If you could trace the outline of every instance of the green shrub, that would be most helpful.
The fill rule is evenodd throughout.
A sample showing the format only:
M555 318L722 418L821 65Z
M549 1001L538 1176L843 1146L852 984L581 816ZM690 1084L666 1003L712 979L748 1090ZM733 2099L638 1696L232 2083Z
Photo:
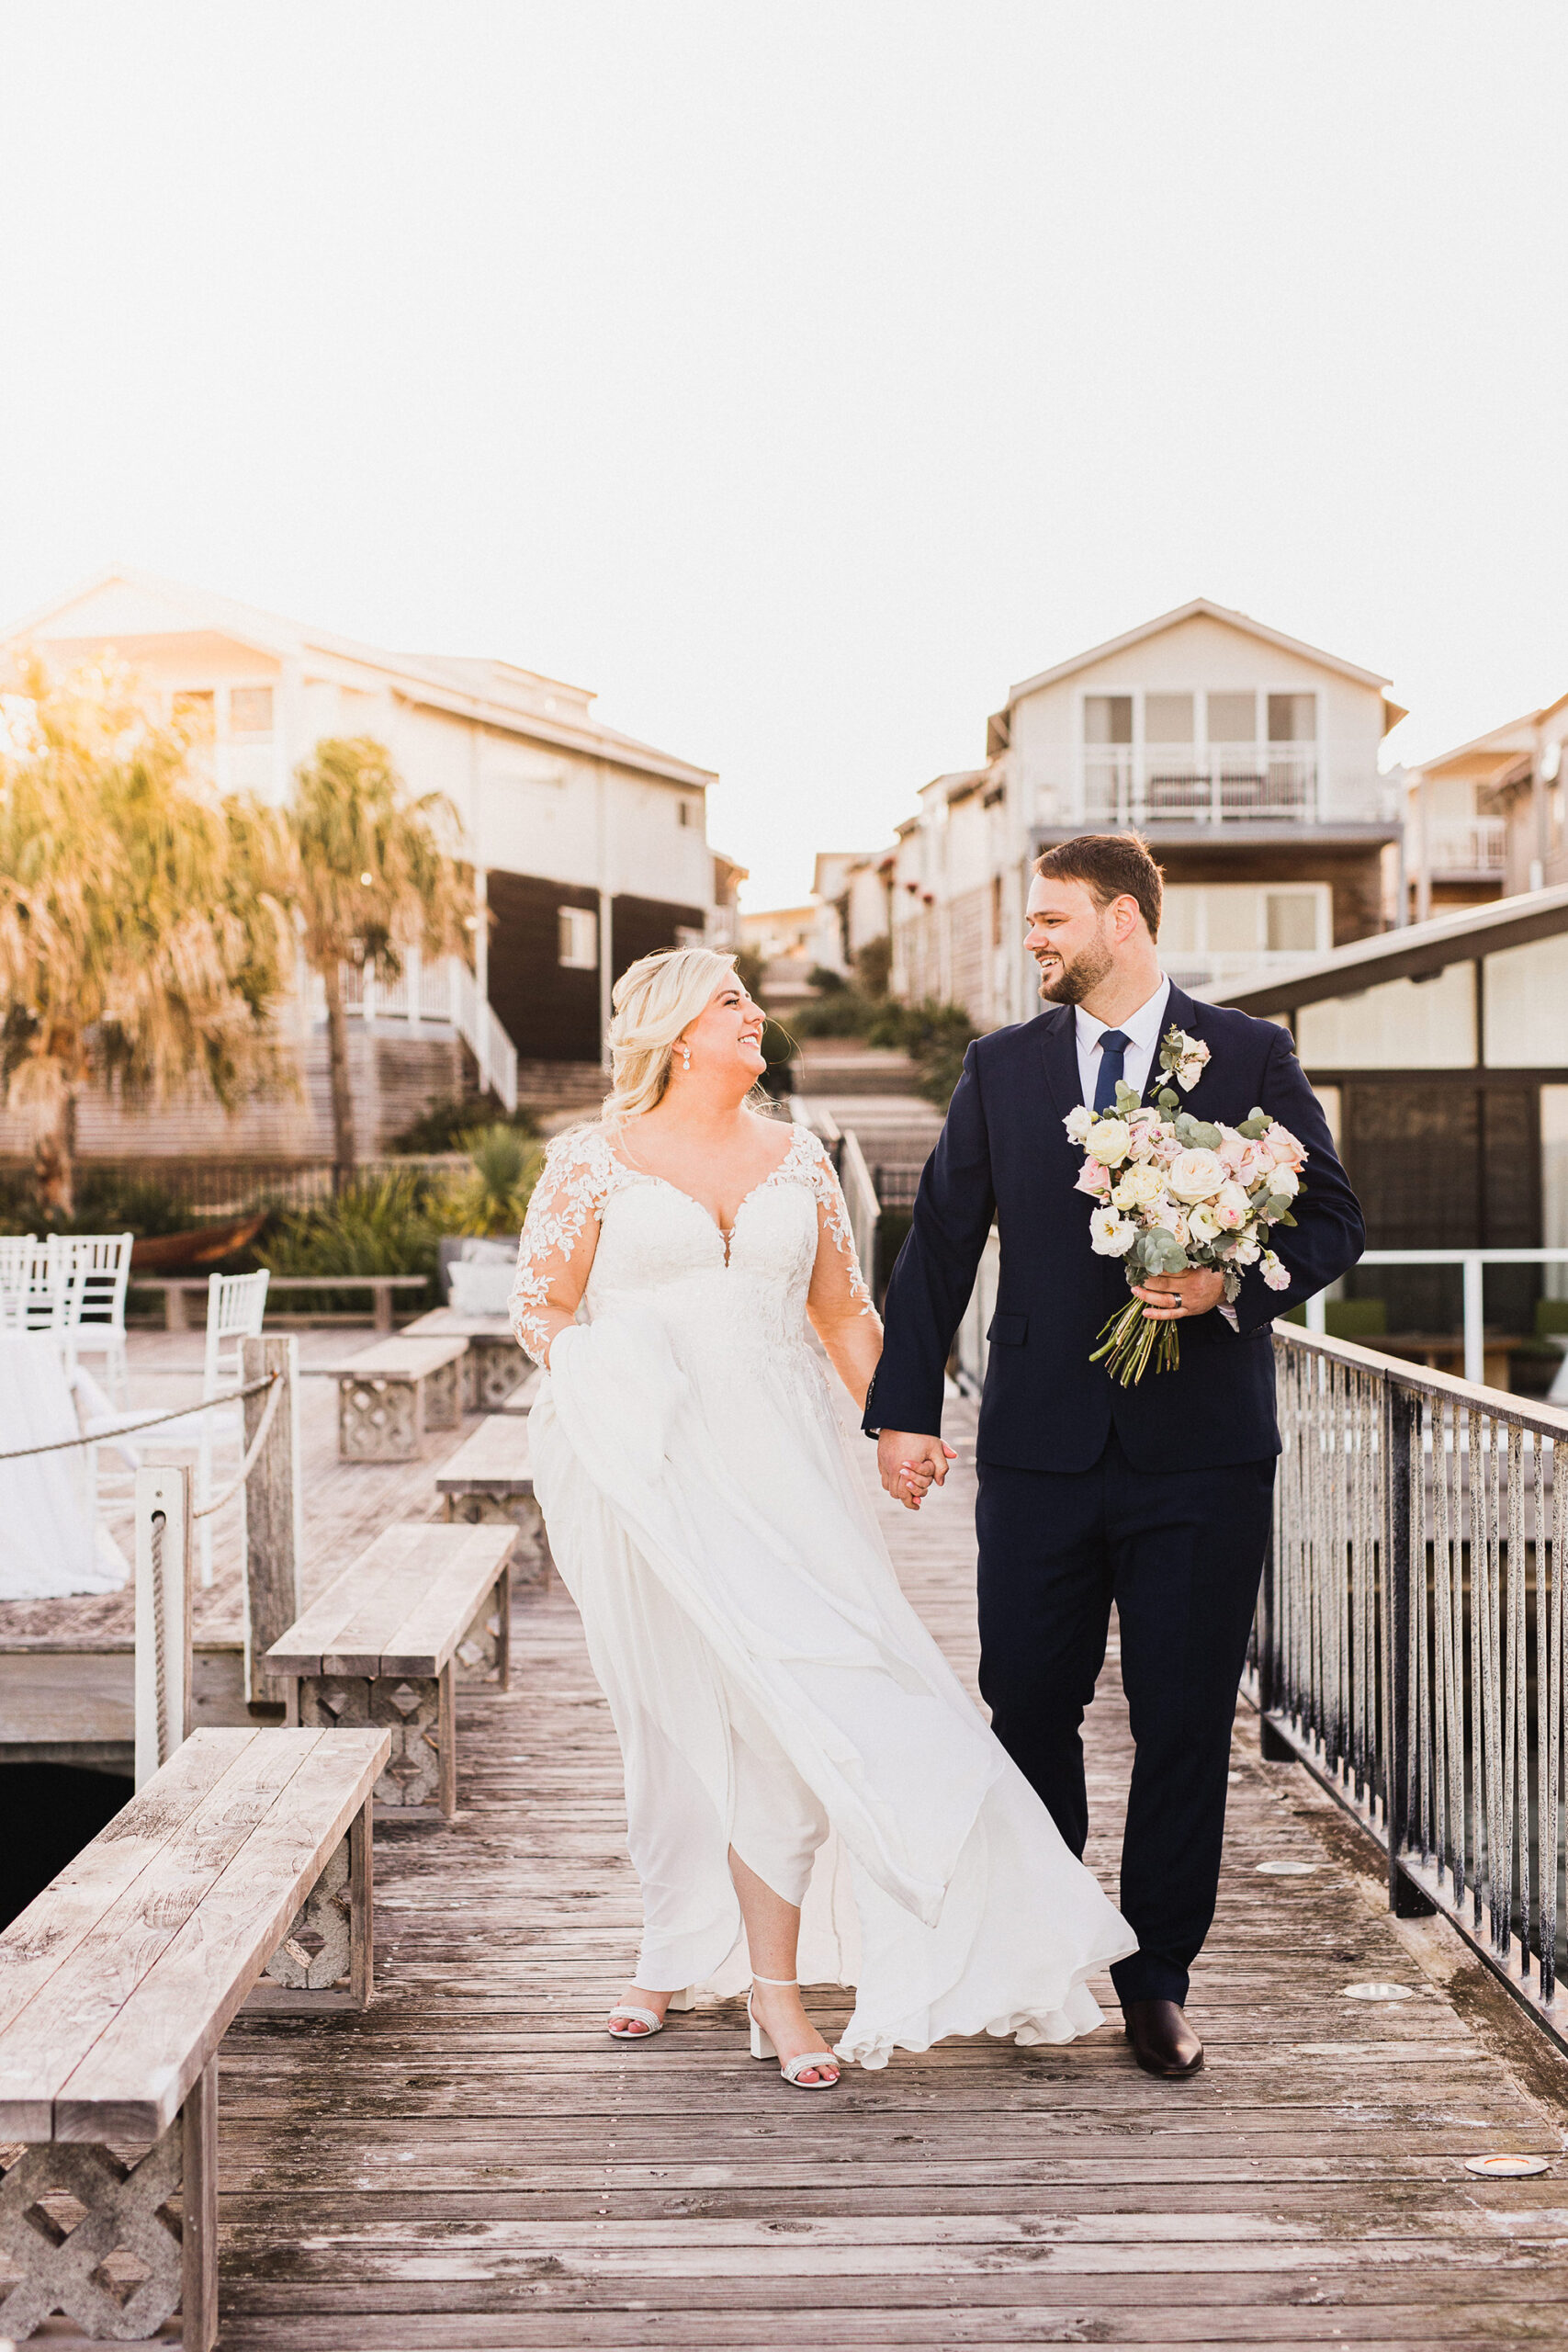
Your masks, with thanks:
M471 1160L469 1170L450 1179L434 1203L446 1231L482 1236L517 1233L543 1162L543 1148L509 1125L496 1124L464 1135L458 1141Z
M856 950L852 958L859 993L874 1002L886 999L888 993L891 961L891 939L886 933L864 944Z
M846 989L848 984L845 976L835 968L817 964L807 975L807 984L820 995L826 997L831 996Z
M796 1035L803 1038L839 1037L863 1038L878 1009L853 989L845 987L791 1011L790 1023Z
M355 1180L334 1199L309 1208L283 1214L267 1240L254 1251L260 1263L278 1275L384 1274L435 1274L437 1241L445 1229L427 1182L414 1172L397 1171Z
M507 1114L492 1095L479 1102L453 1098L430 1103L423 1114L389 1142L389 1152L401 1156L432 1156L467 1148L467 1136L479 1128L504 1127L530 1139L537 1136L538 1129L529 1107L520 1104L513 1114Z

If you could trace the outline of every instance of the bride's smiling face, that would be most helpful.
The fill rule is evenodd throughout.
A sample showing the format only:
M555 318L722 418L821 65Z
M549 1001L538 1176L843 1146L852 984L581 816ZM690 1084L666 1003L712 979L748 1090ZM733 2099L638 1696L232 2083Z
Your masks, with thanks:
M748 1089L768 1068L760 1046L766 1017L735 978L725 980L715 991L703 1013L687 1026L680 1042L691 1049L693 1075L702 1069L716 1074L729 1069L745 1076ZM683 1074L679 1044L675 1055L675 1075Z

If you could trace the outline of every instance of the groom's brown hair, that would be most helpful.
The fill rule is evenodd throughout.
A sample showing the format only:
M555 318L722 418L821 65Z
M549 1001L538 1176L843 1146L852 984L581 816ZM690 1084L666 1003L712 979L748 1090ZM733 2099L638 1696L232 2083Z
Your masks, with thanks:
M1111 835L1092 834L1076 837L1047 850L1034 861L1034 873L1042 877L1078 882L1088 888L1101 908L1123 894L1134 898L1145 918L1151 938L1157 939L1163 903L1163 874L1143 840L1134 831Z

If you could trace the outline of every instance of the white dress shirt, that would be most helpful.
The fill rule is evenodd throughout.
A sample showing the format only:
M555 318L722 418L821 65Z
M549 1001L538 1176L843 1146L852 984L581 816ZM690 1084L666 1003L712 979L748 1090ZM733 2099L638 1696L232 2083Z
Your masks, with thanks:
M1101 1059L1100 1040L1109 1027L1118 1027L1129 1039L1122 1068L1123 1081L1142 1094L1146 1085L1165 1024L1165 1014L1170 992L1169 979L1163 976L1158 988L1135 1012L1115 1023L1102 1023L1088 1013L1080 1004L1075 1008L1077 1050L1083 1104L1093 1108Z

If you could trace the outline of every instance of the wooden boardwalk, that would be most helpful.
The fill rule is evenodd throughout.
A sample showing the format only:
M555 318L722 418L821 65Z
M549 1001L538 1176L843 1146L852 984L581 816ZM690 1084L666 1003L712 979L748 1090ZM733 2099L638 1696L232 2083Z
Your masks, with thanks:
M394 2352L394 2347L925 2346L1075 2344L1423 2346L1568 2341L1568 2073L1441 1924L1390 1921L1371 1857L1297 1766L1262 1766L1243 1711L1222 1912L1195 1983L1192 2010L1208 2044L1208 2069L1190 2084L1156 2084L1133 2066L1118 2027L1055 2052L963 2041L809 2099L748 2058L737 2004L681 2018L646 2047L614 2044L601 2024L636 1946L636 1893L623 1850L617 1753L568 1598L554 1580L519 1611L513 1694L465 1693L457 1824L377 1833L378 2003L365 2018L242 2018L224 2046L220 2115L223 2343L230 2352ZM964 1468L920 1519L887 1511L906 1585L963 1671L974 1656L970 1483ZM1097 1866L1111 1885L1129 1745L1111 1668L1091 1723ZM1506 2150L1554 2160L1537 2180L1478 2180L1463 2160ZM1415 1997L1383 2007L1344 1998L1345 1985L1371 1978L1405 1984ZM1312 1877L1259 1876L1260 1860L1310 1860ZM825 2025L847 2014L841 1996L814 2002Z

